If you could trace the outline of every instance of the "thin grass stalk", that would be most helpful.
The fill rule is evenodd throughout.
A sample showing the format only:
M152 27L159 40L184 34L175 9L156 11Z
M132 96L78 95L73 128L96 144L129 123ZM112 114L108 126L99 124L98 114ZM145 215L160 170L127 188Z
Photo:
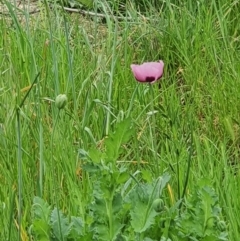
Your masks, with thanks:
M71 86L72 94L73 98L74 112L76 111L76 107L77 103L76 98L75 84L73 76L73 66L71 53L70 48L69 40L68 36L69 32L68 26L65 14L63 14L64 25L66 42L67 54L69 71L68 82L69 84L69 80L71 82ZM61 4L63 9L63 1Z
M191 140L189 152L188 159L187 167L186 176L183 189L181 197L181 201L182 200L179 206L179 211L180 211L182 206L184 197L185 197L186 192L189 179L190 171L191 164L193 152L193 134L191 130Z
M57 187L57 183L55 179L55 174L54 172L52 178L55 189L54 187L54 194L56 206L57 211L58 225L60 232L61 241L62 239L63 241L62 230L60 216L59 212L58 197L58 192L56 191ZM58 109L56 119L53 128L51 139L51 170L54 170L54 166L53 153L53 148L54 134L56 129L56 125L57 125L60 113L60 111L62 110Z
M55 93L59 93L59 76L58 65L58 61L56 55L56 50L54 41L53 30L51 19L50 12L50 8L48 3L47 0L44 0L44 3L49 26L49 34L51 50L52 54L53 64L54 73L55 83L54 85L55 89Z
M109 74L109 78L108 95L108 110L111 110L112 97L113 81L114 71L117 57L115 56L116 54L116 50L117 46L116 45L117 41L118 29L117 22L115 22L115 29L113 43L112 50L112 54L111 69ZM107 111L106 124L105 134L108 135L109 133L110 126L111 120L111 112L109 111Z
M23 108L24 103L32 89L40 74L41 73L38 73L33 82L30 88L24 97L20 104L16 109L16 114L17 120L16 120L17 140L17 150L18 170L18 203L19 207L18 212L18 227L19 225L18 234L18 239L19 241L21 240L21 236L22 218L22 186L23 182L22 173L22 151L21 132L21 128L20 113L22 106Z
M10 201L10 211L9 220L8 235L8 240L11 240L12 228L13 219L12 221L13 218L14 208L15 197L16 191L14 190L11 196Z
M22 150L21 135L21 131L20 114L20 110L21 109L17 108L17 120L16 124L17 134L17 145L18 149L17 153L18 167L18 207L18 227L19 225L18 234L18 240L21 241L21 237L22 215L22 182L23 184L22 175L22 153L21 148Z
M39 196L42 197L43 193L43 184L44 168L44 157L43 153L44 147L43 135L43 131L42 120L40 116L39 125L39 138L40 142L38 143L40 143L39 148L39 157L40 161L39 166Z

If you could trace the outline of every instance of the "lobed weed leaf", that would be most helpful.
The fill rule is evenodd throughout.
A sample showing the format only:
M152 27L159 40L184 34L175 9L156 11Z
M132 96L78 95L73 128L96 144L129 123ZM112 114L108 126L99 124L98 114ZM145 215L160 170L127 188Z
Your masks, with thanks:
M150 229L151 225L155 223L155 218L158 214L154 209L152 205L154 200L158 199L162 195L162 191L170 179L170 175L167 173L160 177L151 183L146 183L137 185L135 189L132 190L129 197L131 201L130 202L135 205L132 208L130 212L131 220L131 224L135 232L140 233L146 231L149 227Z
M50 237L50 225L47 223L42 219L37 219L33 221L33 223L32 230L38 241L39 240L44 241L48 241Z
M140 201L135 204L135 206L131 209L130 213L131 219L131 224L135 232L140 233L141 233L147 230L153 224L154 224L155 219L154 219L157 214L157 212L150 207L148 203L145 203Z
M48 203L39 197L36 196L35 198L34 196L32 208L32 213L33 219L37 219L44 220L47 224L49 221L50 214L51 212L51 208Z
M50 226L50 219L51 207L48 205L49 204L39 197L34 197L33 201L32 210L32 215L33 221L32 230L37 239L42 241L49 240L51 227Z
M69 234L71 229L71 225L69 223L68 217L67 219L62 212L56 208L55 207L51 214L51 223L53 234L58 240L61 240L67 238Z
M218 203L218 198L213 188L206 186L197 185L194 192L185 203L185 209L183 213L175 219L176 223L176 227L178 231L181 235L178 236L182 238L179 240L186 240L187 237L191 237L191 240L210 240L215 241L221 240L228 241L228 236L225 223L222 219L221 214L221 209Z
M133 129L131 126L131 120L129 117L121 122L117 123L115 130L115 132L110 133L108 137L105 140L105 149L106 147L105 154L106 155L105 157L106 161L116 161L121 153L121 146L129 141L133 133Z
M103 155L101 151L96 148L90 148L88 152L88 155L92 162L98 164L101 162L102 156Z
M83 218L73 216L72 215L71 220L70 226L71 228L69 236L70 237L74 238L75 237L79 237L83 236L84 232L84 223L82 219Z

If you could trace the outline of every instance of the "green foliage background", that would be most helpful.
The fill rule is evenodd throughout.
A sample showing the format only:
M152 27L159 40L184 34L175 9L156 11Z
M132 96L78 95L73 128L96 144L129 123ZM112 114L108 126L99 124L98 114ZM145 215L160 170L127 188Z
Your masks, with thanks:
M133 1L125 0L106 0L102 1L94 0L71 0L73 1L63 2L68 5L68 4L73 5L75 2L75 5L81 5L81 6L90 10L92 10L96 8L100 10L102 9L102 5L108 6L113 11L119 12L118 11L122 12L126 11L127 6L130 6L138 9L144 11L151 8L160 8L163 4L163 2L162 1L150 0L146 1L146 0Z
M240 235L240 192L239 153L240 129L240 54L239 1L216 0L204 1L146 1L126 3L126 18L113 18L112 13L119 15L125 12L118 2L95 1L93 5L85 3L86 9L105 14L105 22L94 16L90 17L64 11L59 4L55 5L46 1L39 3L39 12L30 15L26 9L19 10L8 1L4 2L10 14L0 16L0 158L0 228L0 240L38 240L38 236L48 239L65 240L61 237L91 239L99 236L114 239L114 235L122 231L129 240L145 240L165 238L203 240L238 240ZM165 63L164 76L156 85L141 85L135 81L130 68L130 64L161 60ZM150 204L154 202L149 191L156 181L167 173L171 176L161 196L155 198L164 202L163 213L155 213ZM65 93L69 102L60 112L55 105L55 97ZM140 202L130 203L134 198Z

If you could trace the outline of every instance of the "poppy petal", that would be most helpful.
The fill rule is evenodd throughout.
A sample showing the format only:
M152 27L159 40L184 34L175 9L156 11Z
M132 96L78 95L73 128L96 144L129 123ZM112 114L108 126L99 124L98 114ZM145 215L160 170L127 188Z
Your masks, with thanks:
M155 82L162 77L163 73L164 64L163 61L158 61L160 62L146 62L140 65L134 64L131 65L131 68L135 78L137 81L145 83L153 83Z

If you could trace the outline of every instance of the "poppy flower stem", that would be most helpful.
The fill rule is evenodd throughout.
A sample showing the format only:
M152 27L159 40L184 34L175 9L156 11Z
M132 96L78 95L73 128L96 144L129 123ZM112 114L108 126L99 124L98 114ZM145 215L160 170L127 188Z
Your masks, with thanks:
M152 140L152 149L154 152L155 171L157 176L160 174L159 171L159 167L157 151L157 141L156 122L154 107L154 100L155 100L154 96L154 92L153 85L149 83L150 93L152 97L151 104L152 120L152 126L151 130Z

